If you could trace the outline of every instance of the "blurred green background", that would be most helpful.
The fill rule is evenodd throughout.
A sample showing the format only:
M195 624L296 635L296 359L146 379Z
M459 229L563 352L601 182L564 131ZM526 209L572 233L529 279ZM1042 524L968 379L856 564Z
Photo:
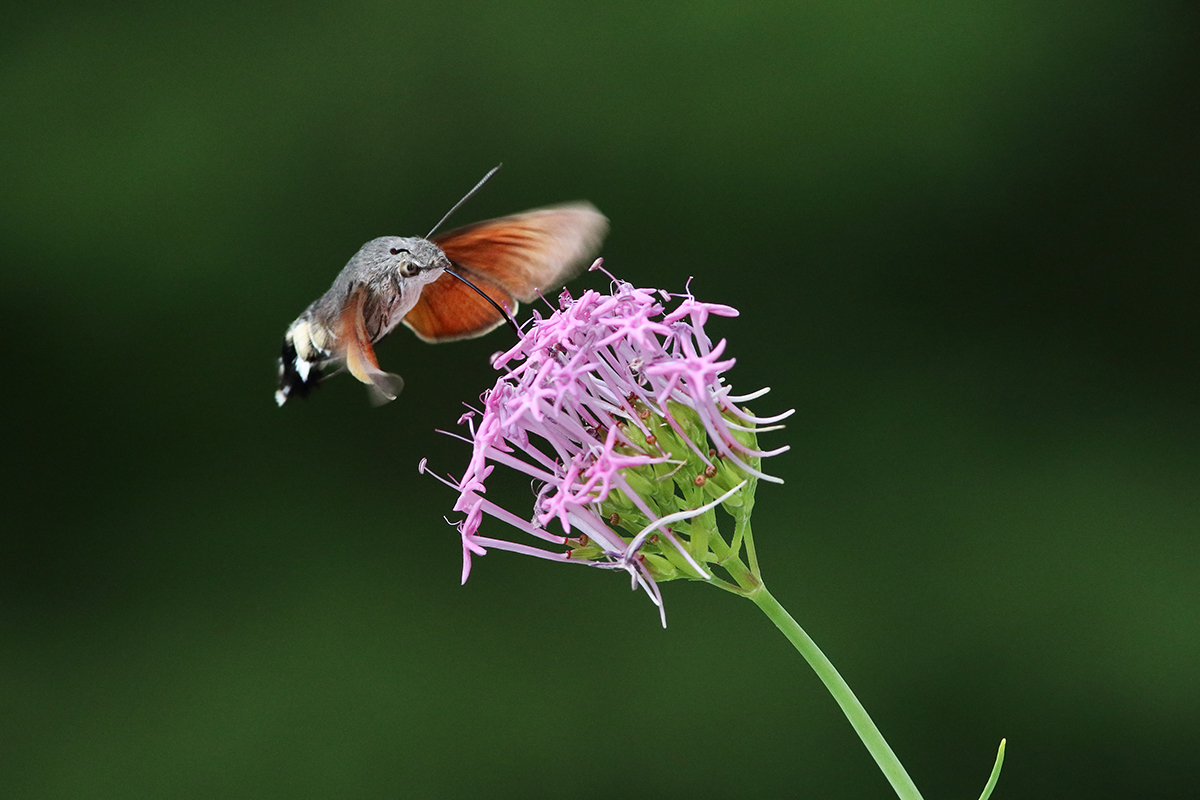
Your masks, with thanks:
M6 9L0 51L0 325L6 350L0 582L0 792L4 798L271 797L889 797L889 788L814 675L751 604L696 583L665 586L669 626L618 576L492 553L461 588L459 539L445 523L454 495L415 469L419 459L460 474L467 448L438 434L494 379L486 360L507 335L432 348L400 330L378 348L381 364L408 379L397 403L371 409L364 388L344 376L282 411L271 402L280 335L367 238L424 233L492 164L506 169L455 218L458 223L585 197L611 217L606 266L631 282L680 290L742 309L717 327L738 359L734 387L775 389L756 409L799 411L775 443L794 448L771 464L787 486L761 488L755 528L767 583L842 670L928 798L977 797L1001 736L1011 747L996 798L1194 797L1200 780L1200 380L1200 224L1200 16L1188 4L1121 2L382 3L334 4L30 4ZM524 515L528 488L515 477L502 498Z

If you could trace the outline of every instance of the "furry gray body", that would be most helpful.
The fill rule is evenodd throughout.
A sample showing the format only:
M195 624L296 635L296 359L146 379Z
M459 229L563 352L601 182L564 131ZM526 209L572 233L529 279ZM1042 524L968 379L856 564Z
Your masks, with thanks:
M364 312L367 330L373 341L392 331L419 300L422 287L438 278L451 264L441 249L428 240L417 237L381 237L365 243L338 275L327 292L311 304L299 319L317 323L328 328L334 327L348 297L360 286L367 286L369 297ZM402 251L393 255L393 249Z
M375 341L393 330L418 301L423 287L436 280L451 264L441 249L429 240L418 237L379 237L364 244L336 277L330 289L313 303L292 323L285 335L284 350L280 365L280 387L275 396L278 405L283 405L291 395L306 396L320 379L322 366L334 356L335 331L348 299L363 286L367 291L367 300L363 306L363 320L370 340ZM397 394L402 386L398 376L390 376L398 383L393 388Z

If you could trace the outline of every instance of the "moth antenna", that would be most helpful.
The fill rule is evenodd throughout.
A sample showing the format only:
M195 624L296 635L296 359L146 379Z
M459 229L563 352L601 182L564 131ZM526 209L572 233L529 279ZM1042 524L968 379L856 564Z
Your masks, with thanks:
M519 339L523 338L520 328L515 321L507 311L489 296L464 277L449 269L443 271L462 282L482 297L500 313ZM459 266L454 264L456 268Z
M502 167L502 163L491 169L469 192L458 201L430 231L425 238L428 239L446 222L453 213L457 210L485 185L492 176Z

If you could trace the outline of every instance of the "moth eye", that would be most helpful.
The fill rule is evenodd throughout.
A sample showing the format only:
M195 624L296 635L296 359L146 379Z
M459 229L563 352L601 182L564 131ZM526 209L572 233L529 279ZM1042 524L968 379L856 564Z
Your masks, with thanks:
M420 271L416 264L409 262L403 262L398 270L403 277L410 278L416 276Z

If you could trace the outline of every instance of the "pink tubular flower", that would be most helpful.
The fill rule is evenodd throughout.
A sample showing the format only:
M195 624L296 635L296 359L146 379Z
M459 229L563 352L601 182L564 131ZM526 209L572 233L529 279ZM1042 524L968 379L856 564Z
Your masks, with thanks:
M713 345L704 328L709 316L735 317L736 309L660 290L639 289L615 279L610 296L589 290L576 300L563 290L557 310L544 320L537 316L515 347L494 357L494 367L506 371L483 397L483 411L463 414L474 453L461 480L448 483L460 493L454 508L466 516L457 526L463 543L463 582L469 576L472 554L484 555L490 547L556 560L626 571L664 614L657 582L678 578L713 581L732 591L744 591L746 575L733 573L744 546L754 581L759 576L748 522L757 481L783 482L760 471L761 459L789 449L758 450L756 434L793 413L762 419L735 405L761 396L769 390L734 397L722 377L735 360L723 359L725 339ZM517 470L534 479L536 494L532 519L522 518L486 499L486 482L497 465ZM483 515L490 515L529 536L531 544L481 535ZM732 539L720 532L714 510L720 505L733 519ZM721 566L736 578L736 586L713 575L709 565Z

